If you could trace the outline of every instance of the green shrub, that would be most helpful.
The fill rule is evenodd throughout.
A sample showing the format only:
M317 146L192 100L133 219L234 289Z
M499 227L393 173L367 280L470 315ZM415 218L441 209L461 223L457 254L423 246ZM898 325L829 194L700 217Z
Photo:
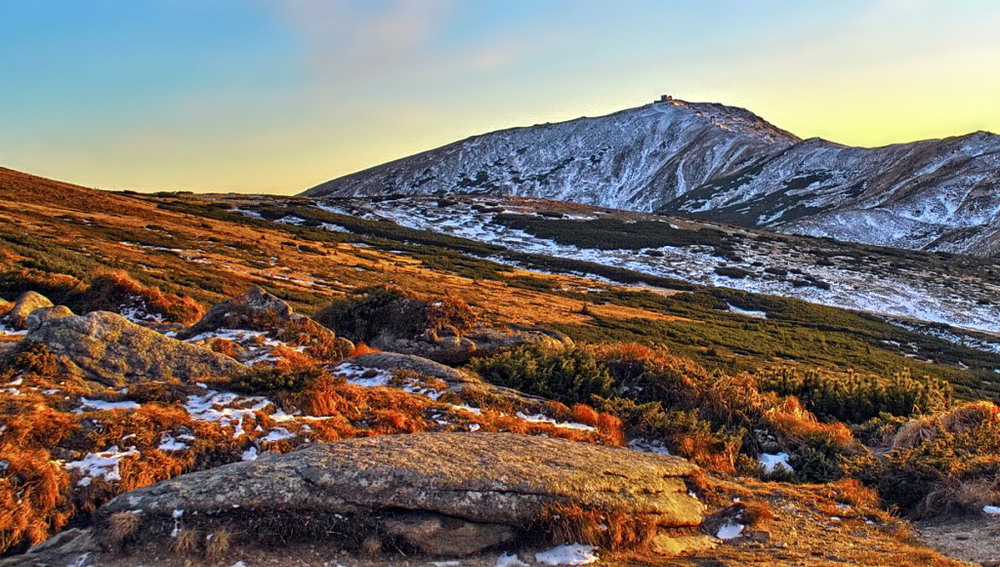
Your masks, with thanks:
M940 411L948 407L952 399L952 388L946 382L929 378L915 379L907 368L887 378L874 374L861 374L850 371L845 375L782 368L760 373L760 388L784 395L797 396L809 410L826 419L842 421L846 423L859 424L883 414L906 417L920 413Z
M470 366L486 380L492 383L516 389L531 394L553 399L568 405L590 403L592 396L609 397L615 393L614 382L606 367L602 365L591 351L578 347L556 350L533 346L527 346L483 359L475 359Z
M323 370L315 367L301 369L266 368L258 369L252 369L231 379L231 387L237 391L250 394L274 392L299 392L309 387L326 374Z
M893 450L884 458L863 459L852 463L852 471L858 478L875 487L885 502L912 516L927 517L949 512L970 511L968 490L959 490L963 486L978 486L979 494L974 500L992 504L1000 504L1000 495L995 484L1000 472L1000 408L989 402L976 402L963 405L950 411L912 421L899 428L893 440Z

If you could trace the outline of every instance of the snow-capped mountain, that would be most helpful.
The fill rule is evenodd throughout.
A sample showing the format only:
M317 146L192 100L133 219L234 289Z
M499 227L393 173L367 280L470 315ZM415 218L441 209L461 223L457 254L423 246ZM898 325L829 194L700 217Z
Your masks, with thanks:
M803 140L772 125L747 110L716 104L674 100L659 102L605 116L498 131L474 137L321 184L304 193L311 196L370 196L384 194L432 194L463 193L533 196L646 212L684 213L786 232L887 246L990 256L1000 253L1000 136L982 132L959 137L872 148L849 147L818 139Z

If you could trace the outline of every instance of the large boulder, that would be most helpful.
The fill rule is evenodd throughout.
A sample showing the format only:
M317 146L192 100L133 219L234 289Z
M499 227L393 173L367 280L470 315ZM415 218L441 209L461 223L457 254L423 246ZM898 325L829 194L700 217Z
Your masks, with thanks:
M306 353L319 360L339 360L345 358L354 348L354 344L308 317L294 312L286 302L255 285L243 294L215 305L195 325L178 335L180 339L209 341L220 336L238 342L244 350L244 358L251 360L262 356L260 341L255 341L258 333L266 335L268 339L298 347L305 347Z
M414 355L430 359L441 363L457 365L466 363L473 358L490 356L501 351L529 344L536 345L550 346L555 348L573 346L572 340L564 334L537 326L511 325L503 327L479 327L461 334L448 331L433 333L427 332L417 337L400 336L392 329L384 329L369 342L373 346L383 350Z
M84 316L72 316L50 319L41 323L24 338L23 345L38 343L45 345L55 356L63 371L114 387L147 380L194 379L209 375L232 375L246 370L245 366L230 357L167 337L157 332L133 323L116 313L97 311Z
M0 297L0 317L7 314L8 311L13 307L12 303Z
M267 518L267 526L258 525L253 538L268 539L268 530L288 530L288 525L302 525L303 517L333 531L363 528L392 535L428 554L464 555L529 534L560 510L582 509L620 516L665 529L699 526L705 507L689 493L684 479L696 472L697 467L680 458L550 438L504 433L432 433L371 437L311 445L294 452L188 474L118 496L99 509L99 525L106 525L112 514L138 513L144 534L165 537L180 525L205 531L237 525L249 518Z
M75 315L67 306L59 305L60 306L49 307L38 309L29 314L27 318L27 330L31 332L37 329L45 321L69 317Z
M23 330L27 329L27 320L29 315L36 310L39 309L53 306L52 302L44 296L34 291L29 291L22 294L15 302L11 308L0 320L3 323L17 330Z
M418 356L451 365L465 364L474 356L489 356L500 350L527 344L542 344L554 346L572 346L572 341L563 334L535 326L513 325L496 328L480 324L474 312L461 299L424 297L394 288L381 286L358 290L351 296L336 302L316 313L314 317L318 322L355 341L361 341L380 350Z

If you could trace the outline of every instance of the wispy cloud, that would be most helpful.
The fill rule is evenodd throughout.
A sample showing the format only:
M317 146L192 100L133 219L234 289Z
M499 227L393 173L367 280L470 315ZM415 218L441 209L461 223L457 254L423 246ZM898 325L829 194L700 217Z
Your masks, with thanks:
M443 44L442 38L460 15L463 6L455 0L384 0L376 2L353 0L273 0L281 17L307 41L309 62L324 80L361 82L419 77L437 79L466 73L492 71L514 62L529 52L520 42L493 37L478 37L459 44Z

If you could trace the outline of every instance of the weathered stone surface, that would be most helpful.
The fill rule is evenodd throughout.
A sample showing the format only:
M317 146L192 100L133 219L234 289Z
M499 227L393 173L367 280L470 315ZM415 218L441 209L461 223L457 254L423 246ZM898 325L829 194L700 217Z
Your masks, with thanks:
M24 293L17 299L12 307L2 319L3 322L13 328L19 330L27 329L27 318L34 310L53 306L52 302L44 296L34 291L29 291Z
M97 550L98 548L94 541L90 530L83 530L76 528L71 528L55 535L49 539L32 547L24 554L0 560L0 567L51 567L57 565L71 565L78 564L74 560L80 556Z
M189 337L223 328L238 329L249 329L265 331L273 329L294 320L309 319L304 316L295 314L290 306L279 298L255 285L241 295L214 305L198 322L184 333L182 337Z
M179 477L122 495L101 507L101 515L138 509L148 516L169 518L174 510L183 509L190 513L222 516L237 508L241 513L274 514L289 510L347 514L406 510L427 511L475 522L521 527L528 525L554 504L572 504L614 512L645 515L666 527L694 526L700 524L703 505L688 494L683 478L695 472L697 467L680 458L548 438L504 433L434 433L369 437L309 446L295 452L258 461L236 463Z
M60 306L49 307L38 309L29 314L27 318L27 329L30 333L42 325L45 321L69 317L75 314L66 306L58 305Z
M168 534L176 525L175 511L183 510L182 523L209 531L219 525L240 525L248 518L267 518L272 526L286 527L305 517L314 522L338 522L347 526L377 525L381 531L432 555L463 555L514 540L526 527L538 524L557 504L627 514L669 528L697 526L701 521L704 505L688 494L684 479L698 468L680 458L548 438L505 433L432 433L370 437L309 446L289 454L270 456L185 475L118 496L98 510L98 524L116 512L139 511L149 534ZM268 534L257 529L254 538L268 538Z
M197 324L177 335L183 340L206 334L210 336L219 329L233 329L259 331L281 341L299 346L315 347L310 350L310 355L327 360L342 360L354 350L354 344L306 316L294 313L289 305L277 297L256 286L241 295L213 306Z
M572 346L572 340L561 333L540 327L515 325L502 328L479 328L460 335L451 335L441 336L429 334L415 338L398 336L393 329L385 329L370 341L371 345L382 350L419 356L446 364L464 364L474 357L489 356L503 350L527 344L537 344L555 346Z
M13 307L12 303L0 297L0 316L4 315Z
M364 354L344 361L363 367L384 370L404 369L442 380L450 386L471 383L481 383L479 379L472 375L460 371L450 367L419 356L388 352L377 352Z
M387 533L400 539L423 552L431 555L446 556L466 556L514 540L517 532L513 527L501 524L470 522L457 518L426 512L396 514L385 518L380 522Z
M114 313L98 311L84 316L73 316L45 321L27 335L23 343L43 343L57 358L64 371L112 386L117 386L147 380L165 380L174 378L187 380L209 375L229 375L244 371L246 367L230 357L167 337L157 332L135 324Z
M656 535L650 543L650 550L660 555L667 556L675 556L683 554L688 554L707 551L717 546L718 542L716 539L706 535L683 535L679 536L661 533Z

